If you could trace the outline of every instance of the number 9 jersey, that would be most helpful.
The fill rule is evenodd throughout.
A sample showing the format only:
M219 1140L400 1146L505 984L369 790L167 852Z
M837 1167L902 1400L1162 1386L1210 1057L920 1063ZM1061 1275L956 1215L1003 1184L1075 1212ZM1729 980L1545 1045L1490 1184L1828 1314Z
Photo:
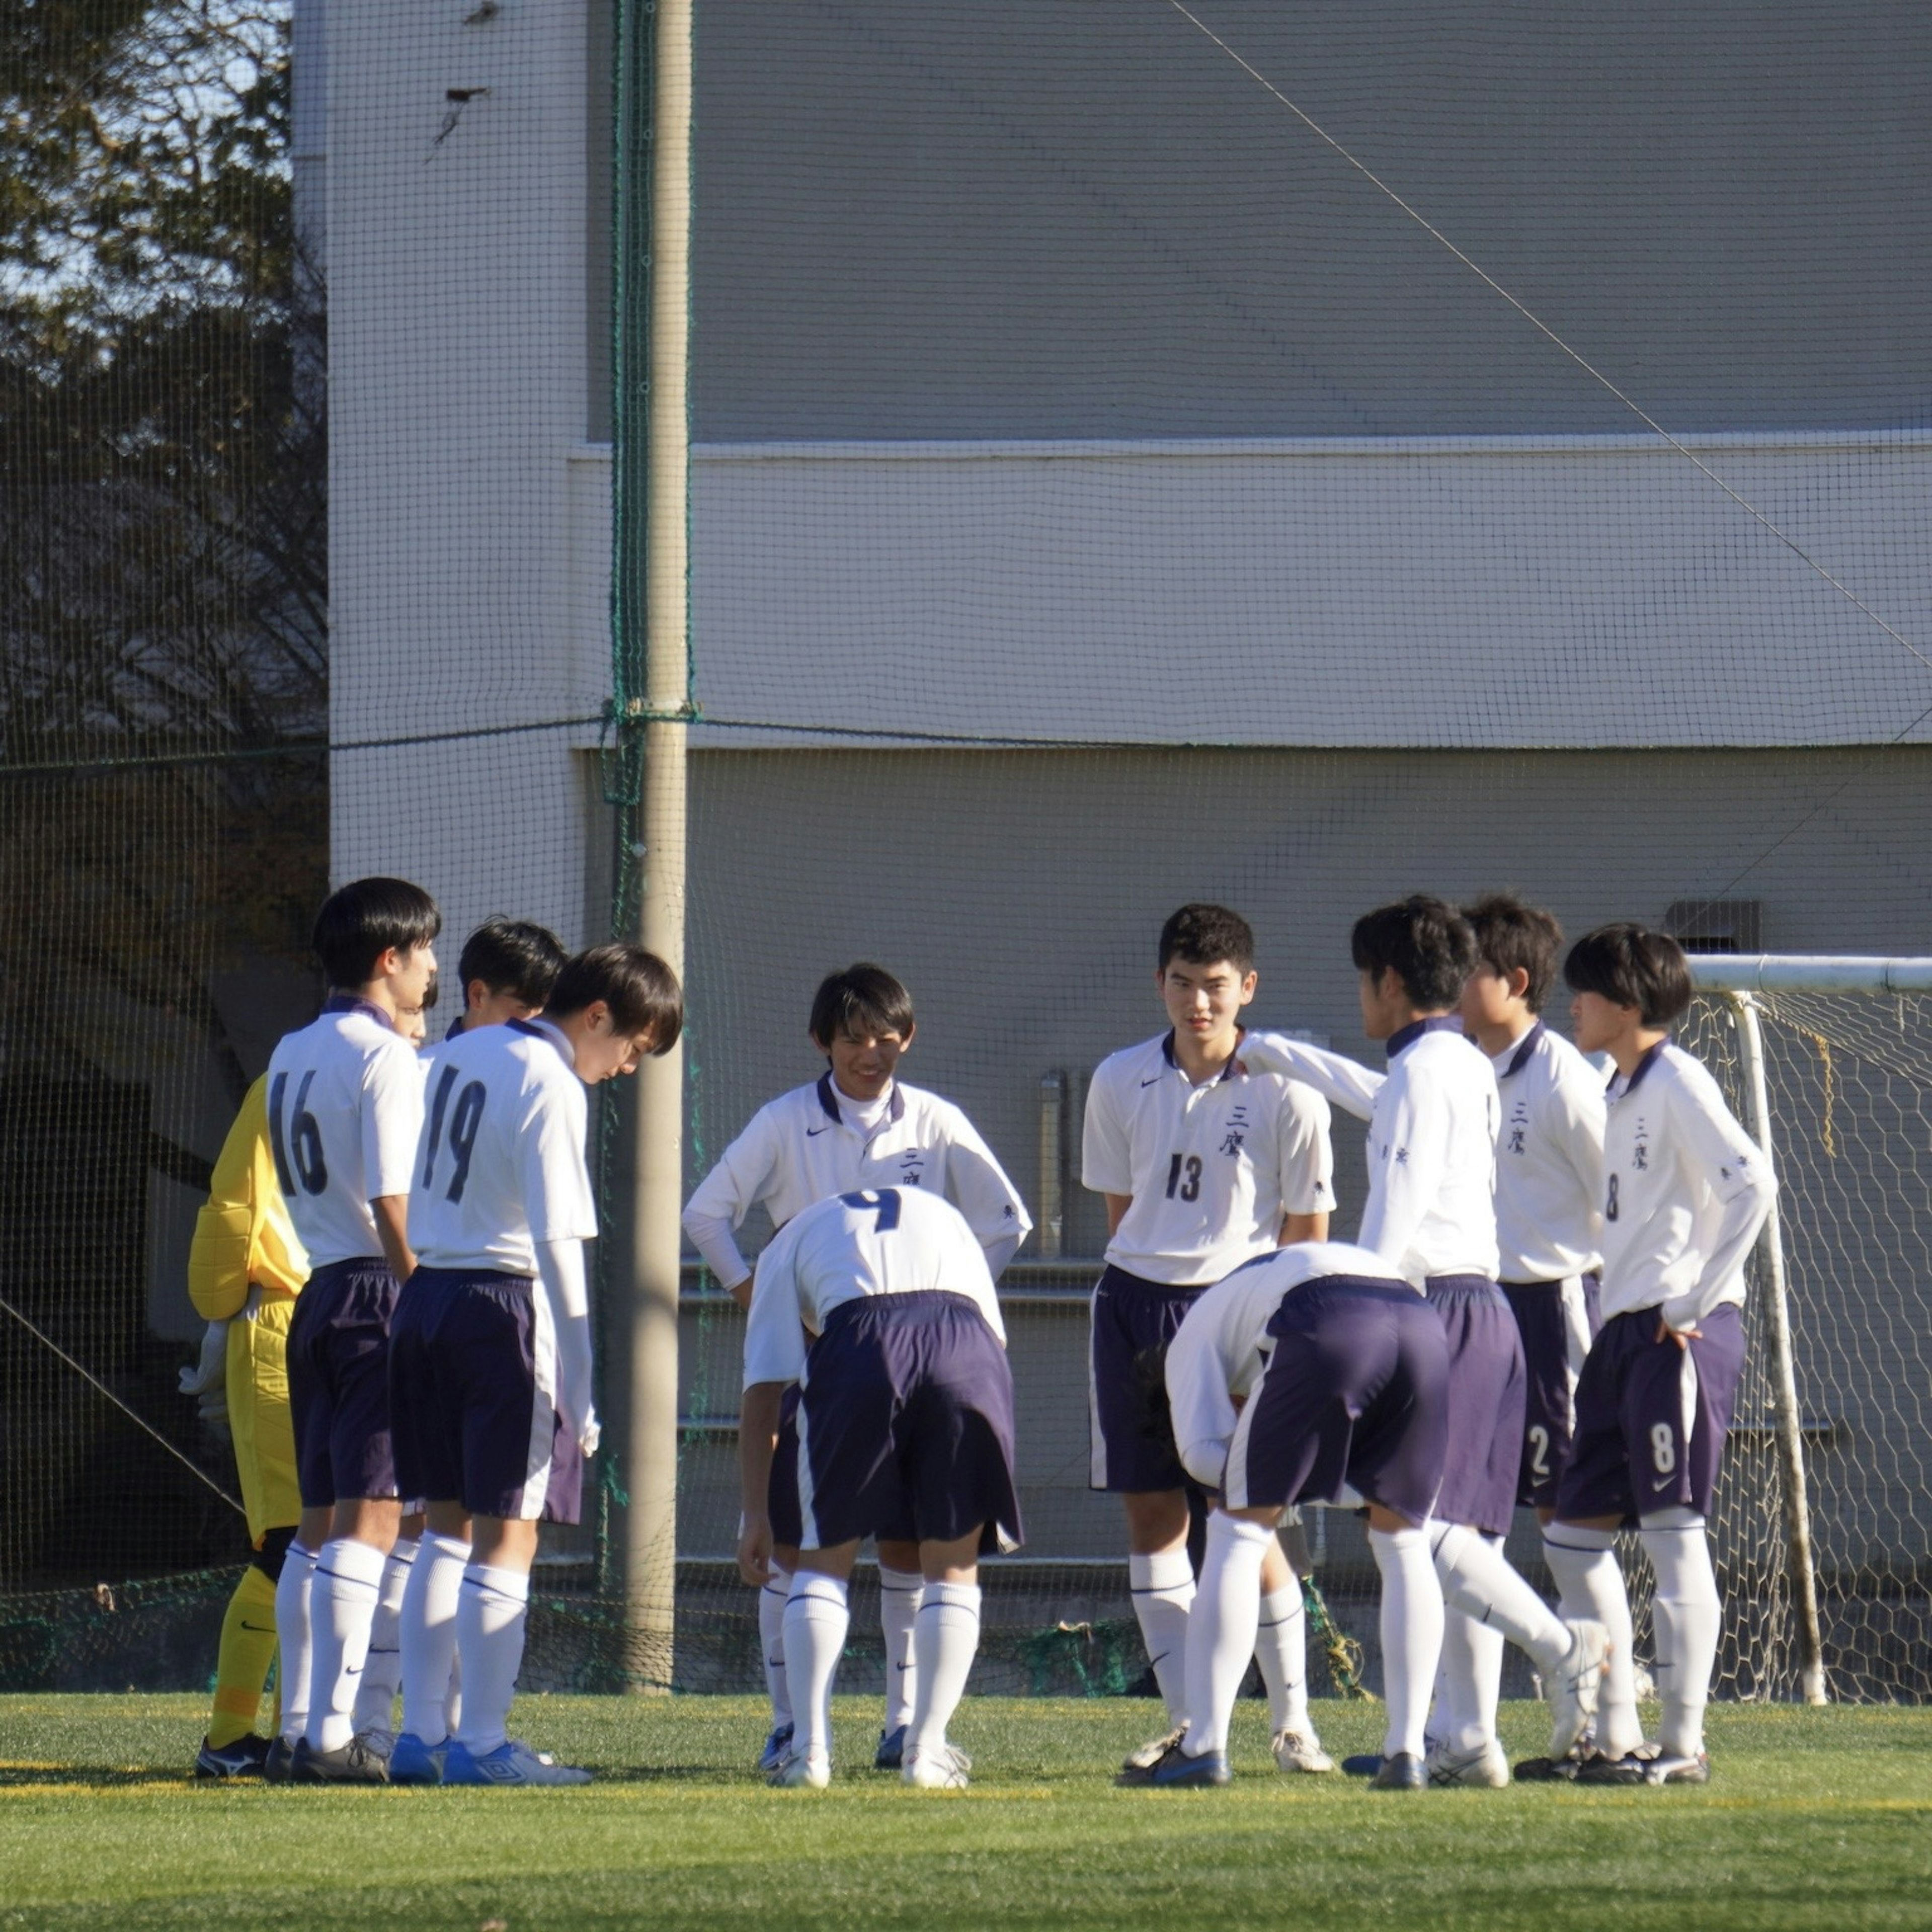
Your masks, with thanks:
M409 1237L421 1264L449 1270L488 1270L534 1278L537 1244L594 1238L598 1231L586 1157L586 1090L574 1072L569 1042L559 1028L541 1019L514 1020L460 1034L440 1049L432 1068L410 1209Z
M334 994L314 1023L280 1040L270 1060L267 1094L268 1126L278 1180L312 1272L352 1259L381 1261L384 1253L369 1202L376 1198L408 1196L424 1105L422 1069L414 1048L395 1031L381 1008L352 995Z

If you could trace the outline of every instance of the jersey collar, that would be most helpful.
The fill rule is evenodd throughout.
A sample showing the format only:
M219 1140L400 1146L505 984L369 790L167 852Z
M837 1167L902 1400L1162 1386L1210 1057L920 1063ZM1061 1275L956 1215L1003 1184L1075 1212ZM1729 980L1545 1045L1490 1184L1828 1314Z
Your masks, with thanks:
M1463 1024L1458 1015L1441 1015L1418 1020L1401 1028L1389 1036L1386 1044L1387 1057L1391 1060L1427 1033L1454 1030L1460 1034Z
M840 1124L847 1124L838 1104L837 1094L830 1070L816 1082L816 1091L821 1109L831 1121ZM902 1090L895 1079L888 1103L886 1118L895 1124L903 1119L905 1106Z
M1646 1076L1669 1042L1667 1039L1658 1042L1647 1050L1630 1076L1618 1098L1626 1098L1634 1091ZM1613 1071L1610 1084L1613 1088L1618 1076Z
M1539 1019L1517 1044L1507 1065L1502 1068L1498 1076L1499 1079L1507 1079L1520 1071L1534 1052L1546 1028Z
M547 1040L558 1051L567 1064L574 1068L574 1052L568 1036L554 1022L539 1017L530 1019L512 1018L503 1023L510 1029L532 1037Z
M324 1015L358 1012L374 1018L386 1028L394 1030L393 1018L382 1007L358 994L344 992L332 992L325 1000L322 1010Z
M1231 1057L1222 1072L1210 1084L1226 1084L1234 1077L1239 1057L1239 1042L1245 1035L1245 1028L1238 1029L1236 1052ZM1161 1050L1164 1060L1169 1067L1181 1072L1174 1050L1175 1031L1171 1028L1161 1040Z
M460 1015L452 1021L446 1032L445 1038L446 1041L454 1039L466 1030L465 1018Z

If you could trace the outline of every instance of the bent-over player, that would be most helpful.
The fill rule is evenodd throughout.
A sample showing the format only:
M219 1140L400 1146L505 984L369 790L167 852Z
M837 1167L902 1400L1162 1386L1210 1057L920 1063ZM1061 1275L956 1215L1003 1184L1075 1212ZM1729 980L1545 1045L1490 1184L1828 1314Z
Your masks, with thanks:
M1743 1364L1744 1269L1777 1192L1769 1159L1733 1118L1709 1072L1667 1036L1692 998L1690 968L1675 940L1630 923L1599 928L1573 946L1564 964L1578 1047L1612 1058L1604 1156L1603 1323L1576 1385L1575 1441L1544 1543L1565 1604L1609 1627L1613 1653L1601 1700L1595 1750L1582 1766L1530 1764L1523 1772L1613 1784L1704 1784L1709 1778L1702 1720L1720 1637L1721 1610L1706 1525ZM1616 1531L1634 1523L1654 1571L1654 1679L1663 1708L1660 1738L1642 1740L1630 1656L1630 1609L1613 1547Z
M914 1636L917 1688L900 1772L904 1782L928 1789L964 1787L970 1763L945 1737L976 1652L981 1616L977 1556L1018 1544L1022 1530L1013 1471L1013 1396L1002 1319L982 1247L956 1208L924 1190L887 1188L823 1200L790 1220L760 1256L748 1322L740 1426L743 1518L739 1562L747 1581L762 1586L768 1577L773 1532L768 1510L781 1397L789 1384L799 1387L794 1488L802 1539L784 1610L784 1653L796 1733L770 1781L823 1789L831 1778L830 1691L849 1624L847 1586L860 1540L886 1525L909 1526L916 1541L924 1588Z
M664 962L634 946L607 944L575 956L562 969L544 1016L464 1032L439 1054L421 1140L410 1226L420 1258L397 1309L391 1363L398 1469L406 1490L428 1498L430 1527L446 1535L468 1517L473 1529L454 1619L463 1688L462 1719L440 1768L444 1784L553 1785L587 1782L587 1772L556 1765L506 1732L524 1639L538 1517L574 1523L579 1515L582 1460L597 1444L584 1244L598 1232L585 1148L587 1087L633 1070L643 1054L669 1052L682 1029L682 989Z

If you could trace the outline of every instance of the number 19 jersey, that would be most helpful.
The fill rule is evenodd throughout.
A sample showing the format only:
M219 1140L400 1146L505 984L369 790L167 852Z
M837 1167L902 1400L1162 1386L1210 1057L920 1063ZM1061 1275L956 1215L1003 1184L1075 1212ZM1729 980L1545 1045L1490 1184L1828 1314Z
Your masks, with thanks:
M441 1048L432 1068L408 1217L410 1242L422 1264L443 1269L489 1271L534 1277L537 1244L594 1238L598 1231L585 1154L588 1102L566 1036L550 1022L517 1020L463 1033Z
M423 1103L422 1076L414 1048L394 1030L380 1008L352 996L334 995L312 1024L282 1038L272 1056L268 1076L267 1111L271 1148L280 1187L311 1270L350 1259L380 1260L384 1252L369 1202L377 1198L408 1196Z
M1190 1286L1216 1282L1250 1258L1274 1250L1284 1216L1328 1211L1334 1205L1329 1104L1307 1086L1275 1074L1238 1072L1235 1061L1217 1078L1196 1087L1178 1064L1171 1034L1112 1054L1096 1069L1089 1090L1083 1135L1083 1184L1096 1192L1132 1196L1132 1202L1106 1252L1108 1263L1130 1274L1167 1286Z

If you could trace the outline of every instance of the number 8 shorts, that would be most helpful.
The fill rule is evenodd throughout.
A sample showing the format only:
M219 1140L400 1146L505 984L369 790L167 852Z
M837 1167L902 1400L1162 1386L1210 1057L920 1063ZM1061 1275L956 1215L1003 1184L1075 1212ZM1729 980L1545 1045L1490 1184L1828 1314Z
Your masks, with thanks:
M1700 1334L1682 1348L1668 1336L1658 1339L1660 1312L1654 1307L1622 1313L1604 1324L1586 1360L1576 1390L1576 1431L1570 1461L1561 1478L1555 1508L1558 1519L1574 1522L1618 1516L1628 1526L1658 1510L1681 1506L1708 1516L1742 1372L1744 1340L1740 1310L1726 1304L1700 1318Z

